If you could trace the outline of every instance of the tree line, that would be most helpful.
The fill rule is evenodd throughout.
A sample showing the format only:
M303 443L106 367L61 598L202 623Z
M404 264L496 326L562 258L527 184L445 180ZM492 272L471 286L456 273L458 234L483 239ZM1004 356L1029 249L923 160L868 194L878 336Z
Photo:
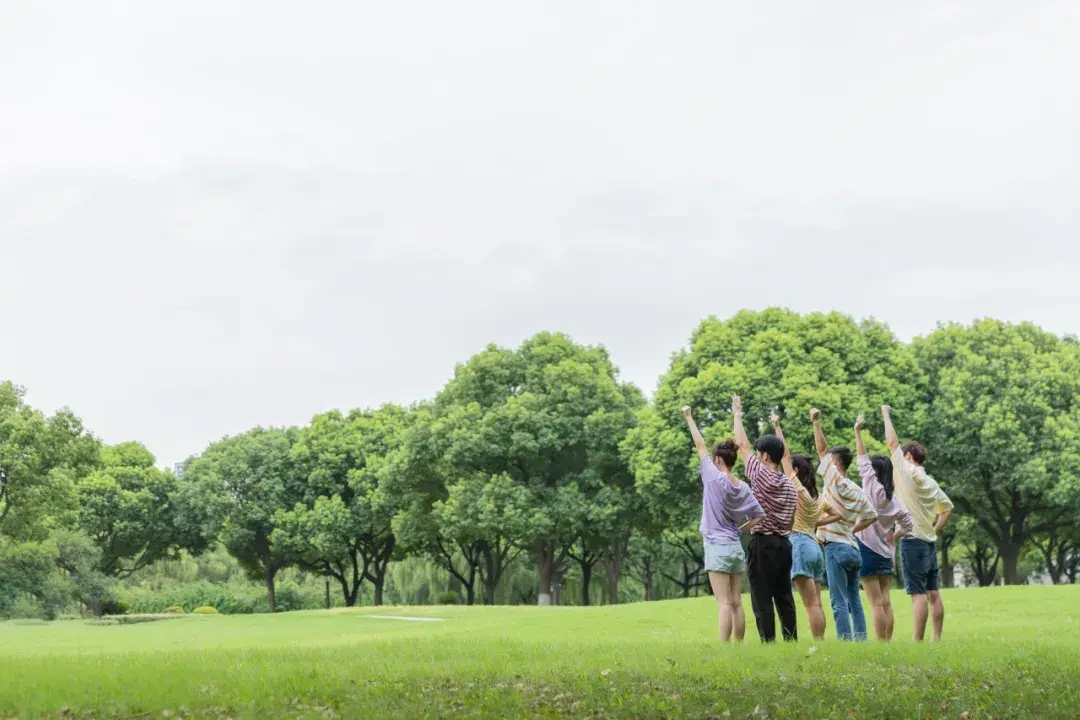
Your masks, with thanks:
M365 582L379 605L391 562L420 555L444 570L463 591L465 602L493 603L507 568L516 563L535 567L537 603L552 604L567 571L580 578L580 602L589 604L594 584L614 603L624 580L640 583L647 600L661 575L688 593L704 582L702 546L696 532L701 493L694 453L680 412L684 404L694 407L709 442L730 435L730 395L740 393L749 435L771 432L767 419L774 412L783 416L787 439L799 451L814 447L809 409L820 408L830 437L845 437L857 415L891 403L901 432L928 447L927 467L955 501L959 520L938 543L946 583L959 562L982 584L1023 582L1023 559L1035 558L1055 582L1075 582L1080 556L1080 344L1030 325L984 320L968 325L946 325L904 344L882 323L839 315L768 310L703 321L660 379L652 400L622 379L604 347L581 346L560 333L540 333L513 350L492 345L461 364L437 396L412 406L325 412L303 427L261 428L221 439L184 463L180 474L156 467L152 453L136 442L104 446L69 409L47 415L27 404L23 390L9 382L0 385L0 613L22 593L51 608L74 602L106 612L112 584L156 562L221 546L266 590L269 608L275 609L275 580L284 568L296 567L331 580L345 605L354 605ZM870 426L871 450L882 450L882 428Z

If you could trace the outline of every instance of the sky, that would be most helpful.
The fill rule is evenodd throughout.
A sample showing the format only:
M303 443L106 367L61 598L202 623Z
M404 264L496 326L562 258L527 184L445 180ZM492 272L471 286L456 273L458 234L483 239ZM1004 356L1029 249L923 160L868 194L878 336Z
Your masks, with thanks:
M29 402L48 411L68 405L106 442L141 440L167 465L199 452L211 441L255 426L304 424L318 411L430 399L453 374L454 366L493 342L512 347L539 330L565 331L579 342L606 345L625 378L650 391L703 317L771 306L877 317L907 341L943 322L989 317L1035 322L1056 333L1080 333L1080 58L1080 4L1069 0L834 3L599 0L400 2L189 0L185 2L0 2L0 377L27 387Z

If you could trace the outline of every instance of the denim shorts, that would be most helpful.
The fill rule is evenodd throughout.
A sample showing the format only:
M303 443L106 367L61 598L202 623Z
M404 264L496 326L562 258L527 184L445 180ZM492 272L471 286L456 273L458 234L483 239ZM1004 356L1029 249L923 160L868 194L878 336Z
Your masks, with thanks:
M802 576L811 578L818 582L823 582L825 575L825 562L822 548L816 539L804 533L798 532L792 532L789 537L792 549L792 560L791 579Z
M891 575L893 571L893 559L883 556L870 549L860 540L856 538L861 557L860 577L864 578L882 575Z
M705 569L710 572L733 574L743 573L746 569L746 557L745 552L740 542L719 543L713 543L706 540L704 544L704 551Z
M901 540L900 547L900 553L905 590L910 595L918 595L939 590L939 569L935 544L919 539L906 537Z

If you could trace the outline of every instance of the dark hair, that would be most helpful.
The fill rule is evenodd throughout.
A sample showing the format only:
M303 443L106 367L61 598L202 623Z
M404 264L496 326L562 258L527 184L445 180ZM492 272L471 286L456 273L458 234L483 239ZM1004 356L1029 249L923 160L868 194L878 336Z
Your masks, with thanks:
M769 457L771 461L778 464L782 461L784 453L784 442L774 435L764 435L758 439L755 445L755 450L759 452L764 452Z
M876 455L871 457L871 463L878 479L884 489L886 497L890 501L893 497L894 492L893 469L893 465L889 457L882 455Z
M828 452L842 467L845 473L850 466L853 459L853 455L850 449L845 446L836 446L828 450Z
M926 450L918 441L910 441L901 447L903 455L910 454L912 458L918 465L922 465L925 463L926 455Z
M714 458L720 458L729 469L733 468L737 459L738 451L737 446L733 440L729 438L716 444L713 449L712 454Z
M795 454L791 456L791 462L796 475L799 481L808 492L812 498L818 498L818 490L816 484L816 472L810 457L804 454Z

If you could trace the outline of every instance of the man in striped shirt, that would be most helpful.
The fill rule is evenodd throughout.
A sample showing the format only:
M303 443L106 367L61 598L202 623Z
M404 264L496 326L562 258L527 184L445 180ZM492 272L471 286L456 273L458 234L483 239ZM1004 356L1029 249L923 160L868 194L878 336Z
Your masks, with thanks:
M733 398L734 436L754 496L765 512L765 517L753 527L748 552L748 575L753 609L760 638L764 642L774 642L776 633L774 607L779 616L783 638L789 642L797 639L796 611L790 578L792 553L788 536L794 522L797 500L795 488L779 468L784 455L784 443L774 435L761 436L752 450L744 428L740 398L736 394Z
M853 458L851 450L843 446L829 447L822 429L819 410L813 409L811 413L816 449L821 459L818 471L825 481L825 493L834 510L841 514L841 518L830 524L818 528L817 538L824 544L827 580L838 640L867 640L866 619L861 601L859 573L861 566L861 557L854 535L873 524L877 518L877 514L861 488L845 476Z

